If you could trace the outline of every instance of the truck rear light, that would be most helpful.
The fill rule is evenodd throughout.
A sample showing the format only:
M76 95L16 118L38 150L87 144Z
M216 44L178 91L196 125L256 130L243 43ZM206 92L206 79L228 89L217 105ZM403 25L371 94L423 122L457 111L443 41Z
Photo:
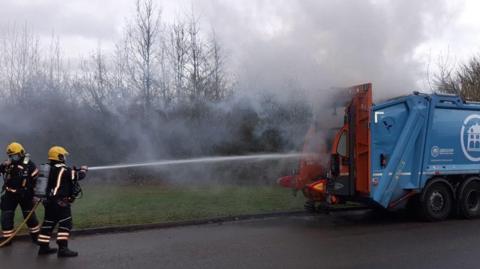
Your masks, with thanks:
M324 182L320 182L316 183L314 186L313 184L313 189L320 192L324 192L325 188Z
M322 179L308 185L307 184L307 188L311 191L322 194L326 192L326 180L324 179Z
M333 205L337 204L339 201L339 199L334 195L329 195L327 199L327 202Z

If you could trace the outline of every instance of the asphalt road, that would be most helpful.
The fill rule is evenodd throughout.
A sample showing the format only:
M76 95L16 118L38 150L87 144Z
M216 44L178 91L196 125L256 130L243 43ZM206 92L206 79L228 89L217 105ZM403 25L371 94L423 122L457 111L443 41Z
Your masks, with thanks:
M363 214L355 216L313 217L309 216L285 217L206 225L154 230L126 233L78 237L71 241L71 247L80 252L80 256L72 259L58 259L54 256L48 257L36 257L37 248L30 243L17 241L12 247L0 249L0 268L180 268L370 268L400 268L404 269L423 268L480 268L480 221L452 220L439 223L423 223L397 215L393 216Z

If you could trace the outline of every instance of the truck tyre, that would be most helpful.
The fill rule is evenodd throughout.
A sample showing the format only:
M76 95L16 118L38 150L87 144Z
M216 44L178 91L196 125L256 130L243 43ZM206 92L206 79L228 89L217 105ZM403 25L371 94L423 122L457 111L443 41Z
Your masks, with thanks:
M469 219L475 218L480 216L480 181L472 180L464 186L461 190L460 197L458 201L458 204L460 216Z
M448 185L444 182L435 182L435 183L428 185L421 197L421 210L422 216L425 220L430 221L438 221L445 220L450 214L452 210L453 204L453 196L451 190Z

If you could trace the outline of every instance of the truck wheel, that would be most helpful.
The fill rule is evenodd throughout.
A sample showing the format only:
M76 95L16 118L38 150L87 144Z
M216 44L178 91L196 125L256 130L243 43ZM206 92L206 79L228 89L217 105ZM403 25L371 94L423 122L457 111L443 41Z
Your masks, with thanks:
M470 219L480 216L480 181L472 181L465 186L464 186L461 192L460 197L458 203L460 215L465 218Z
M444 220L450 215L452 208L453 200L453 196L450 190L446 184L442 182L437 182L429 185L422 196L421 201L421 206L422 216L428 221L439 221Z

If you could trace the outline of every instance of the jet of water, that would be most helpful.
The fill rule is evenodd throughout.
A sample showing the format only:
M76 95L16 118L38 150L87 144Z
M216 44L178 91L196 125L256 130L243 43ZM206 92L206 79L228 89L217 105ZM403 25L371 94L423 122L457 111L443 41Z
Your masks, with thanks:
M89 168L90 171L106 170L128 168L142 167L153 166L160 166L175 165L184 164L207 163L229 162L232 161L244 161L253 160L257 161L264 160L271 160L282 159L297 158L307 155L303 153L288 153L286 154L262 154L252 155L230 156L226 156L205 157L189 159L171 160L163 160L159 161L138 163L124 164L119 164L103 166L94 166Z

